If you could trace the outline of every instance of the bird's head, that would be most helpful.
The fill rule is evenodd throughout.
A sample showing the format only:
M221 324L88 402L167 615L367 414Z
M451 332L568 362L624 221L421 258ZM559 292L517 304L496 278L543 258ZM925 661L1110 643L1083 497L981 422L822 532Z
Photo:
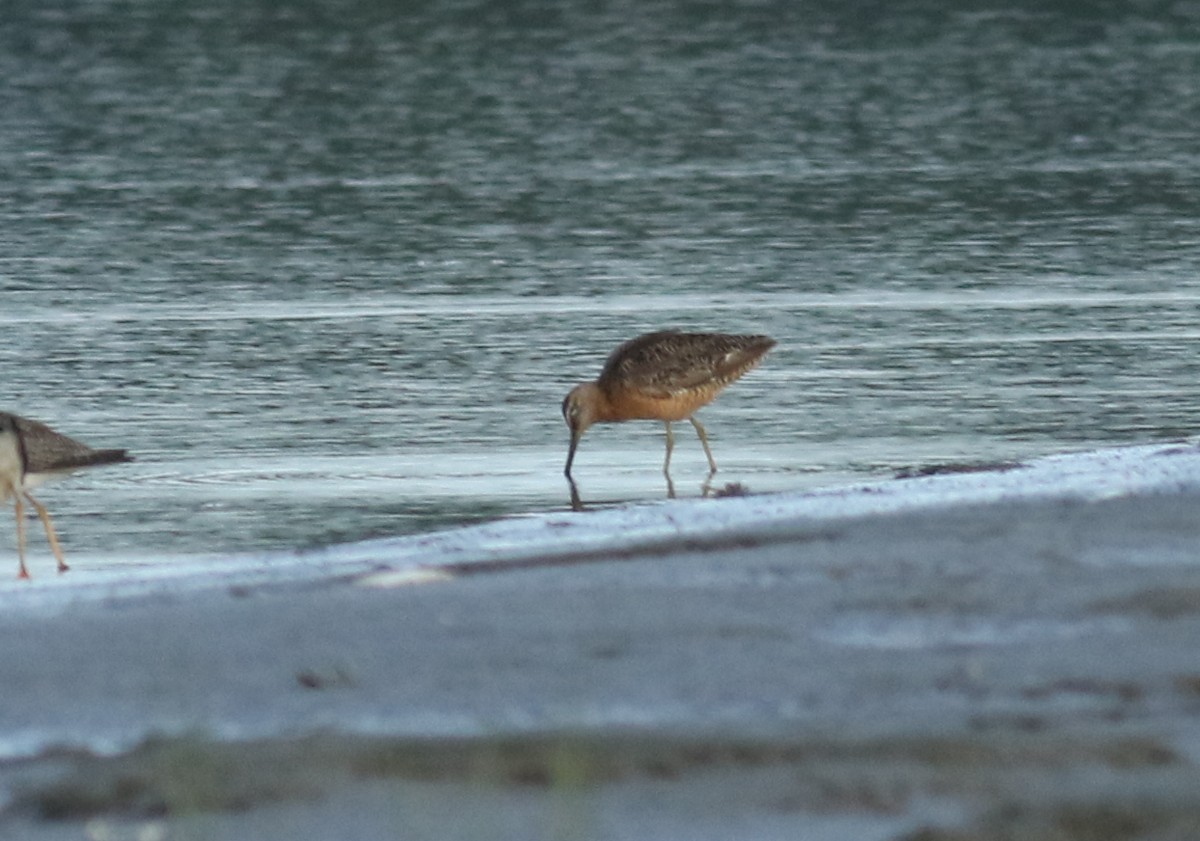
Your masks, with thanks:
M569 477L576 449L583 434L598 418L598 410L603 398L596 383L584 383L574 387L565 397L562 404L562 413L571 435L568 457L564 473Z

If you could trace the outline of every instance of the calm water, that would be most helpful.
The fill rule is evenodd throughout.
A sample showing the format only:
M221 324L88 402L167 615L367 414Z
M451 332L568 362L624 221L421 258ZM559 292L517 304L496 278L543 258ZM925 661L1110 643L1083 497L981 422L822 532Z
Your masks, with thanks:
M440 3L12 0L0 24L0 362L5 408L38 418L98 446L128 446L140 460L44 491L77 566L201 553L315 545L566 507L561 397L573 382L594 376L614 344L660 326L771 333L780 343L764 364L703 412L724 481L762 492L834 484L929 462L1013 459L1069 449L1166 439L1200 430L1200 151L1200 6L1126 15L1125 4L976 4L788 2ZM647 423L589 431L575 467L584 498L605 503L663 497L661 426ZM696 495L706 472L700 447L684 424L673 470L680 495ZM9 524L0 525L0 553L14 546Z

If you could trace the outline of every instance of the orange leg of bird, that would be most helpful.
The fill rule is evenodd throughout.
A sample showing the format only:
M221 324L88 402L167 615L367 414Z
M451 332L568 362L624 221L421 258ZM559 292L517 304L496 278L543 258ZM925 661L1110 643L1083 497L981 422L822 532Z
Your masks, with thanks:
M26 497L34 506L46 532L49 543L58 563L58 569L59 573L67 571L69 567L65 562L62 550L49 514L46 507L26 492Z

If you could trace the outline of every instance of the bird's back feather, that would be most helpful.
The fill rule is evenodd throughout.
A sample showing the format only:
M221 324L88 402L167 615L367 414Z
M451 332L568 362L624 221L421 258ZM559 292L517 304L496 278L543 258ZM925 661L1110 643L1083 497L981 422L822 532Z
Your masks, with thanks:
M756 364L776 342L768 336L691 333L675 331L660 331L642 335L622 344L608 358L597 381L601 388L610 394L633 390L649 396L666 399L706 386L721 387L735 380Z

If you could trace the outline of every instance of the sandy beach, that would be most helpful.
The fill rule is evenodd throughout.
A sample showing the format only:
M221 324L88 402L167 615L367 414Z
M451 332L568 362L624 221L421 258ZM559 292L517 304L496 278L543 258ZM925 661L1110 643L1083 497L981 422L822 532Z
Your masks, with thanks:
M505 520L470 528L285 555L213 560L184 569L46 576L4 586L0 786L0 837L39 839L411 838L416 839L996 839L1193 838L1200 827L1200 670L1194 648L1200 636L1200 448L1186 442L1056 457L990 471L956 472L807 494L704 500Z

